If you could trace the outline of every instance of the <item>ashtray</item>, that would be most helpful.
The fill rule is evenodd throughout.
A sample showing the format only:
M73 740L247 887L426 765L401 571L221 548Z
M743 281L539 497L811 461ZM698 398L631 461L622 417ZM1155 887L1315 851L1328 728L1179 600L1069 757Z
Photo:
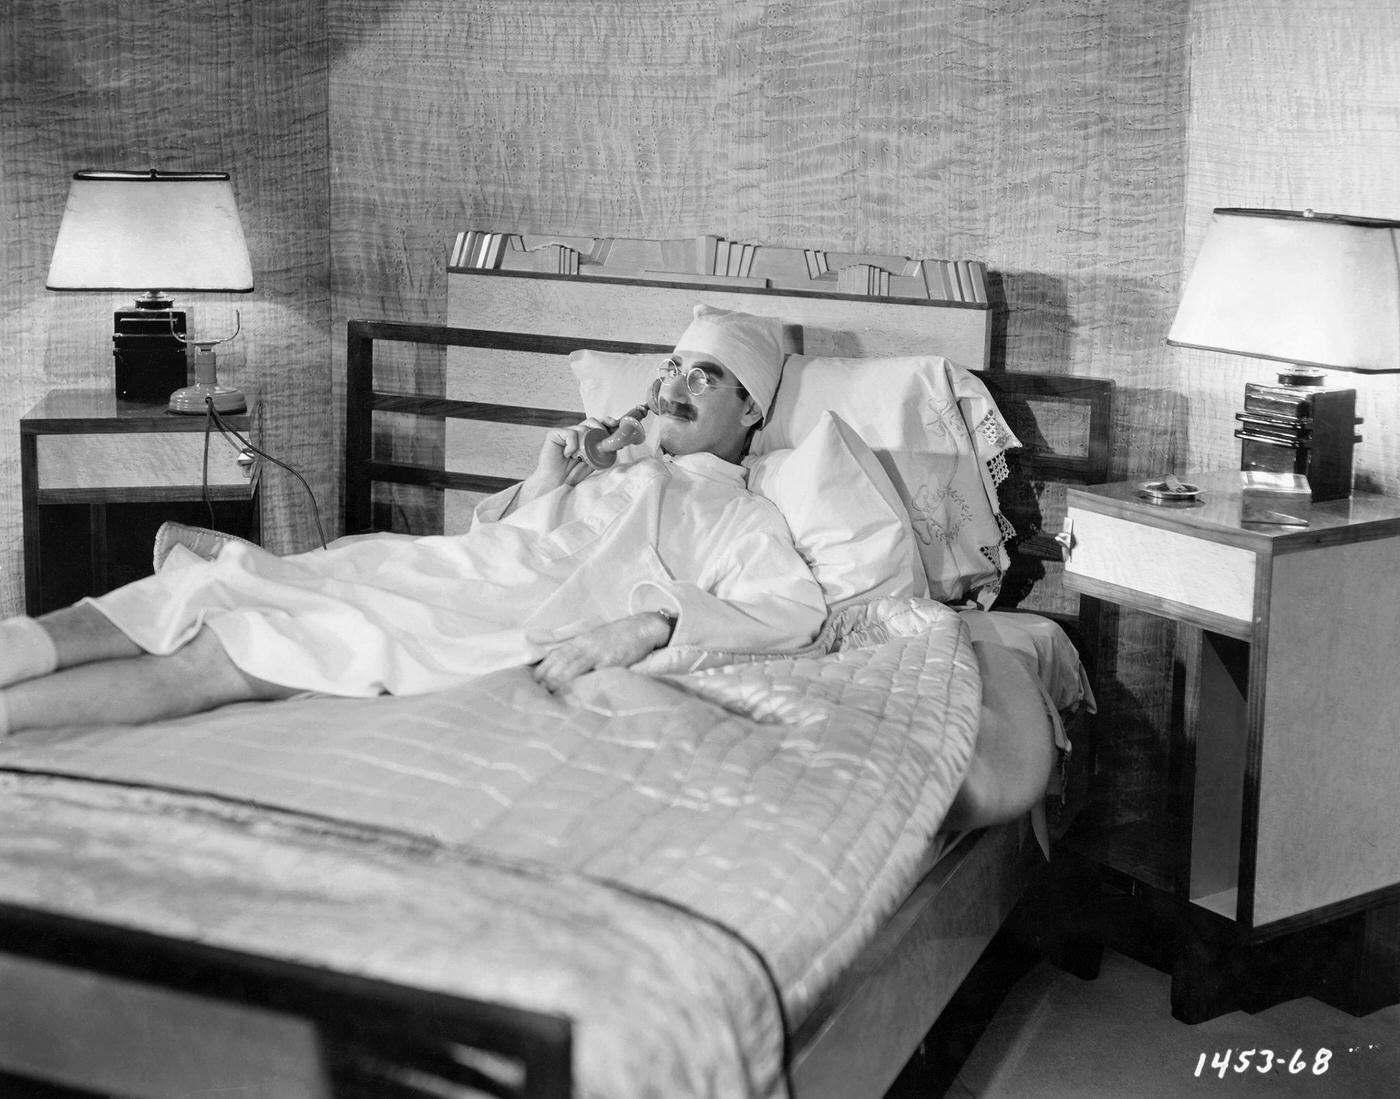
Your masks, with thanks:
M1198 485L1179 481L1174 478L1142 482L1139 486L1142 495L1150 502L1156 504L1179 504L1196 502L1200 497L1201 491Z

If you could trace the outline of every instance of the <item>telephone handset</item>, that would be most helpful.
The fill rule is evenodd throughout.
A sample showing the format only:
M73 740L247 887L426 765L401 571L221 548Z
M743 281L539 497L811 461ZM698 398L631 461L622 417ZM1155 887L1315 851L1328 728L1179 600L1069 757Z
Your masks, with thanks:
M650 411L649 405L639 405L624 413L614 429L592 428L584 432L580 440L580 458L596 471L609 468L616 462L617 452L627 446L643 442L645 438L645 430L640 422Z

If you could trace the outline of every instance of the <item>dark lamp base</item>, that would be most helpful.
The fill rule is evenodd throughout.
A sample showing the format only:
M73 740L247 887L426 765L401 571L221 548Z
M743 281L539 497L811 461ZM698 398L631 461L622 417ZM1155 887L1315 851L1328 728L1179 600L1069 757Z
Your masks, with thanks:
M186 329L186 315L183 311L134 309L118 311L114 314L113 350L114 356L114 386L118 400L144 402L164 400L173 389L189 382L189 361L184 340Z

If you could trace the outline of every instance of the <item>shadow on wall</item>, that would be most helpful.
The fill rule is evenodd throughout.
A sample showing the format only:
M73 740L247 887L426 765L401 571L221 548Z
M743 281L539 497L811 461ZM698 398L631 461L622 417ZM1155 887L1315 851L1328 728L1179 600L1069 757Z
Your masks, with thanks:
M1120 386L1115 388L1113 466L1115 480L1160 479L1168 473L1189 474L1191 399L1186 393L1172 389Z
M1024 370L1053 373L1071 373L1074 322L1069 312L1068 293L1064 280L1046 273L1030 271L989 271L988 296L993 311L992 342L990 364L991 370Z
M991 370L1076 374L1074 348L1076 323L1070 312L1066 280L1040 272L990 271L987 292L993 309ZM1119 382L1114 392L1113 479L1159 476L1167 472L1186 472L1179 465L1189 452L1190 396L1174 388L1124 387L1120 380L1133 374L1112 364L1097 374Z
M1184 475L1190 472L1185 466L1190 438L1190 398L1179 391L1115 385L1113 396L1113 441L1109 480L1159 479L1169 473ZM1003 511L1017 529L1017 544L1035 536L1058 531L1064 515L1065 501L1063 489L1023 475L1015 451L1008 454L1009 477L999 490ZM1048 427L1044 421L1052 410L1004 403L1002 410L1024 447L1043 453L1053 453L1053 414ZM1002 605L1016 605L1046 573L1042 562L1027 557L1017 558L1003 585Z

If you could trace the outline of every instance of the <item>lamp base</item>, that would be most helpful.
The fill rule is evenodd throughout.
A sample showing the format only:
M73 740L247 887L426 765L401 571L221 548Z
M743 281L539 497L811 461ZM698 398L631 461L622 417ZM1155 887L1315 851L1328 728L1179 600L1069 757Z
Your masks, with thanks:
M148 402L161 400L175 388L189 381L189 362L185 345L186 315L184 311L151 309L129 309L115 312L113 340L115 393L118 400Z
M1277 474L1295 474L1305 477L1313 503L1351 496L1353 476L1353 446L1361 439L1356 429L1359 422L1355 415L1356 390L1323 386L1302 371L1280 374L1280 384L1245 383L1245 409L1235 414L1241 426L1233 432L1241 441L1241 470ZM1294 380L1305 375L1311 379L1303 384L1290 384L1282 379Z
M247 409L245 396L239 389L214 383L197 383L177 390L170 395L168 409L172 413L194 415L205 415L207 411L207 402L212 401L214 411L222 413L242 413Z

